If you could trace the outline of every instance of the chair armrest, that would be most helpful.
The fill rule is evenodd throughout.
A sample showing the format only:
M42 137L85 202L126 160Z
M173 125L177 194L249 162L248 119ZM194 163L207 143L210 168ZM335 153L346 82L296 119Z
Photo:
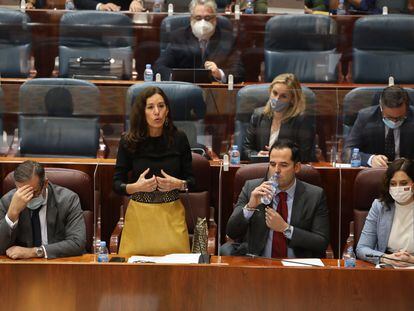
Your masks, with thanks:
M216 244L217 230L217 226L215 225L213 226L209 226L208 231L207 251L208 254L213 255L216 253Z
M114 230L111 235L110 240L110 254L117 254L119 249L120 241L124 224L123 219L122 222L120 221L119 220L114 229Z
M124 225L124 208L122 204L120 207L120 217L111 235L109 248L110 254L118 254L118 253L122 232Z
M334 254L332 249L331 244L329 244L327 250L325 251L325 255L327 259L334 259Z

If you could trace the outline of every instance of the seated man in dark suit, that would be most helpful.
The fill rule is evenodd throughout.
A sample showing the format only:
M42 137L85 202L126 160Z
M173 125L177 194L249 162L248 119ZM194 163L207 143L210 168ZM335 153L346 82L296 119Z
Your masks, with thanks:
M324 191L320 187L314 186L296 179L295 174L300 171L299 152L298 146L289 140L279 140L273 144L269 152L270 156L267 177L246 181L234 210L227 224L227 234L230 238L239 243L226 243L222 248L222 255L240 255L251 254L260 256L276 258L297 257L301 258L312 257L324 257L325 251L329 243L329 218ZM271 194L271 188L267 180L276 173L279 175L277 188L271 204L267 206L261 203L262 196Z
M398 86L391 86L384 89L380 97L380 104L362 109L359 113L350 133L345 142L345 161L349 158L353 148L359 148L361 155L361 163L364 166L379 167L386 167L388 162L401 157L414 159L414 146L413 142L414 132L414 113L413 108L409 103L409 98L407 92L402 88Z
M75 5L77 10L88 10L111 11L124 11L139 12L144 11L144 0L74 0Z
M232 31L228 29L223 29L217 21L216 12L217 8L216 3L212 0L192 0L189 6L191 14L191 26L179 28L171 33L171 41L163 55L159 57L155 64L155 72L160 72L163 80L170 80L171 68L204 68L210 70L214 79L221 82L225 83L229 74L233 74L235 83L243 81L244 77L244 71L241 61L240 54L235 45L235 39Z
M25 161L17 167L14 173L14 177L17 189L11 190L0 199L0 255L6 255L13 259L23 259L35 257L53 258L80 255L85 251L86 238L85 223L78 195L68 189L49 183L45 175L44 169L39 163L32 161Z

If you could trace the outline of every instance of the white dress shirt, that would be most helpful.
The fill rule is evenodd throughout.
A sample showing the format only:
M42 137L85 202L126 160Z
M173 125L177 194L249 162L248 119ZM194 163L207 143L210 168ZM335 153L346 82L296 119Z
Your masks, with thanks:
M46 217L47 211L47 206L48 190L46 187L46 200L45 198L44 203L41 208L40 206L39 214L40 226L41 228L42 246L45 256L45 258L47 258L46 249L45 251L44 245L48 245L47 225L47 221ZM15 222L12 222L6 214L5 219L11 229L13 229L17 226L18 222L18 218ZM31 216L31 212L30 210L30 214Z
M287 193L287 204L288 210L287 223L290 224L291 216L292 212L293 202L296 186L296 177L291 187L286 190L280 190L279 187L276 191L272 207L276 211L279 201L278 193L283 191ZM264 250L261 256L271 258L272 252L273 230L270 229L269 232ZM243 214L246 219L250 219L255 211L249 211L243 208ZM296 257L292 248L288 247L287 252L288 258L294 258ZM292 225L292 230L290 234L285 237L290 240L293 234L294 228Z

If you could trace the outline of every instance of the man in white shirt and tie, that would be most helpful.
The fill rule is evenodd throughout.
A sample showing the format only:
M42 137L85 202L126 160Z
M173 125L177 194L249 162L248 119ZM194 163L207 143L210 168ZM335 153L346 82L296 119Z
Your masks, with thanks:
M52 258L81 255L85 249L86 238L85 223L78 195L66 188L49 183L45 175L44 169L39 163L28 160L19 165L14 172L16 188L10 191L0 199L0 255L6 255L13 259L24 259L36 257Z
M236 83L244 80L244 71L241 61L240 53L235 46L235 38L230 24L230 28L219 21L216 15L217 6L214 0L191 0L189 7L191 15L190 20L190 26L178 28L170 33L170 42L165 52L161 54L155 64L155 72L159 72L162 76L162 80L170 80L171 68L185 68L206 69L210 70L213 80L224 83L227 82L228 75L232 74Z
M301 181L294 176L300 171L299 152L298 146L290 140L278 140L271 146L269 153L269 167L265 178L247 180L240 194L235 208L227 224L227 234L234 242L225 243L222 248L222 255L243 255L250 254L267 257L278 258L298 258L324 257L329 243L329 218L325 195L322 188ZM278 177L278 186L273 196L271 186L267 180L276 173ZM273 199L270 204L266 205L260 202L263 196L269 196Z

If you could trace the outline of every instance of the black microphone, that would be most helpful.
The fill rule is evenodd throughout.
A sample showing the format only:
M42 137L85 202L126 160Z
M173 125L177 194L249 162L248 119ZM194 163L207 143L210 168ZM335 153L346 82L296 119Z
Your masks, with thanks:
M394 261L405 263L412 265L413 265L413 263L409 261L393 258L383 255L368 254L364 255L368 258L384 258L389 260Z

